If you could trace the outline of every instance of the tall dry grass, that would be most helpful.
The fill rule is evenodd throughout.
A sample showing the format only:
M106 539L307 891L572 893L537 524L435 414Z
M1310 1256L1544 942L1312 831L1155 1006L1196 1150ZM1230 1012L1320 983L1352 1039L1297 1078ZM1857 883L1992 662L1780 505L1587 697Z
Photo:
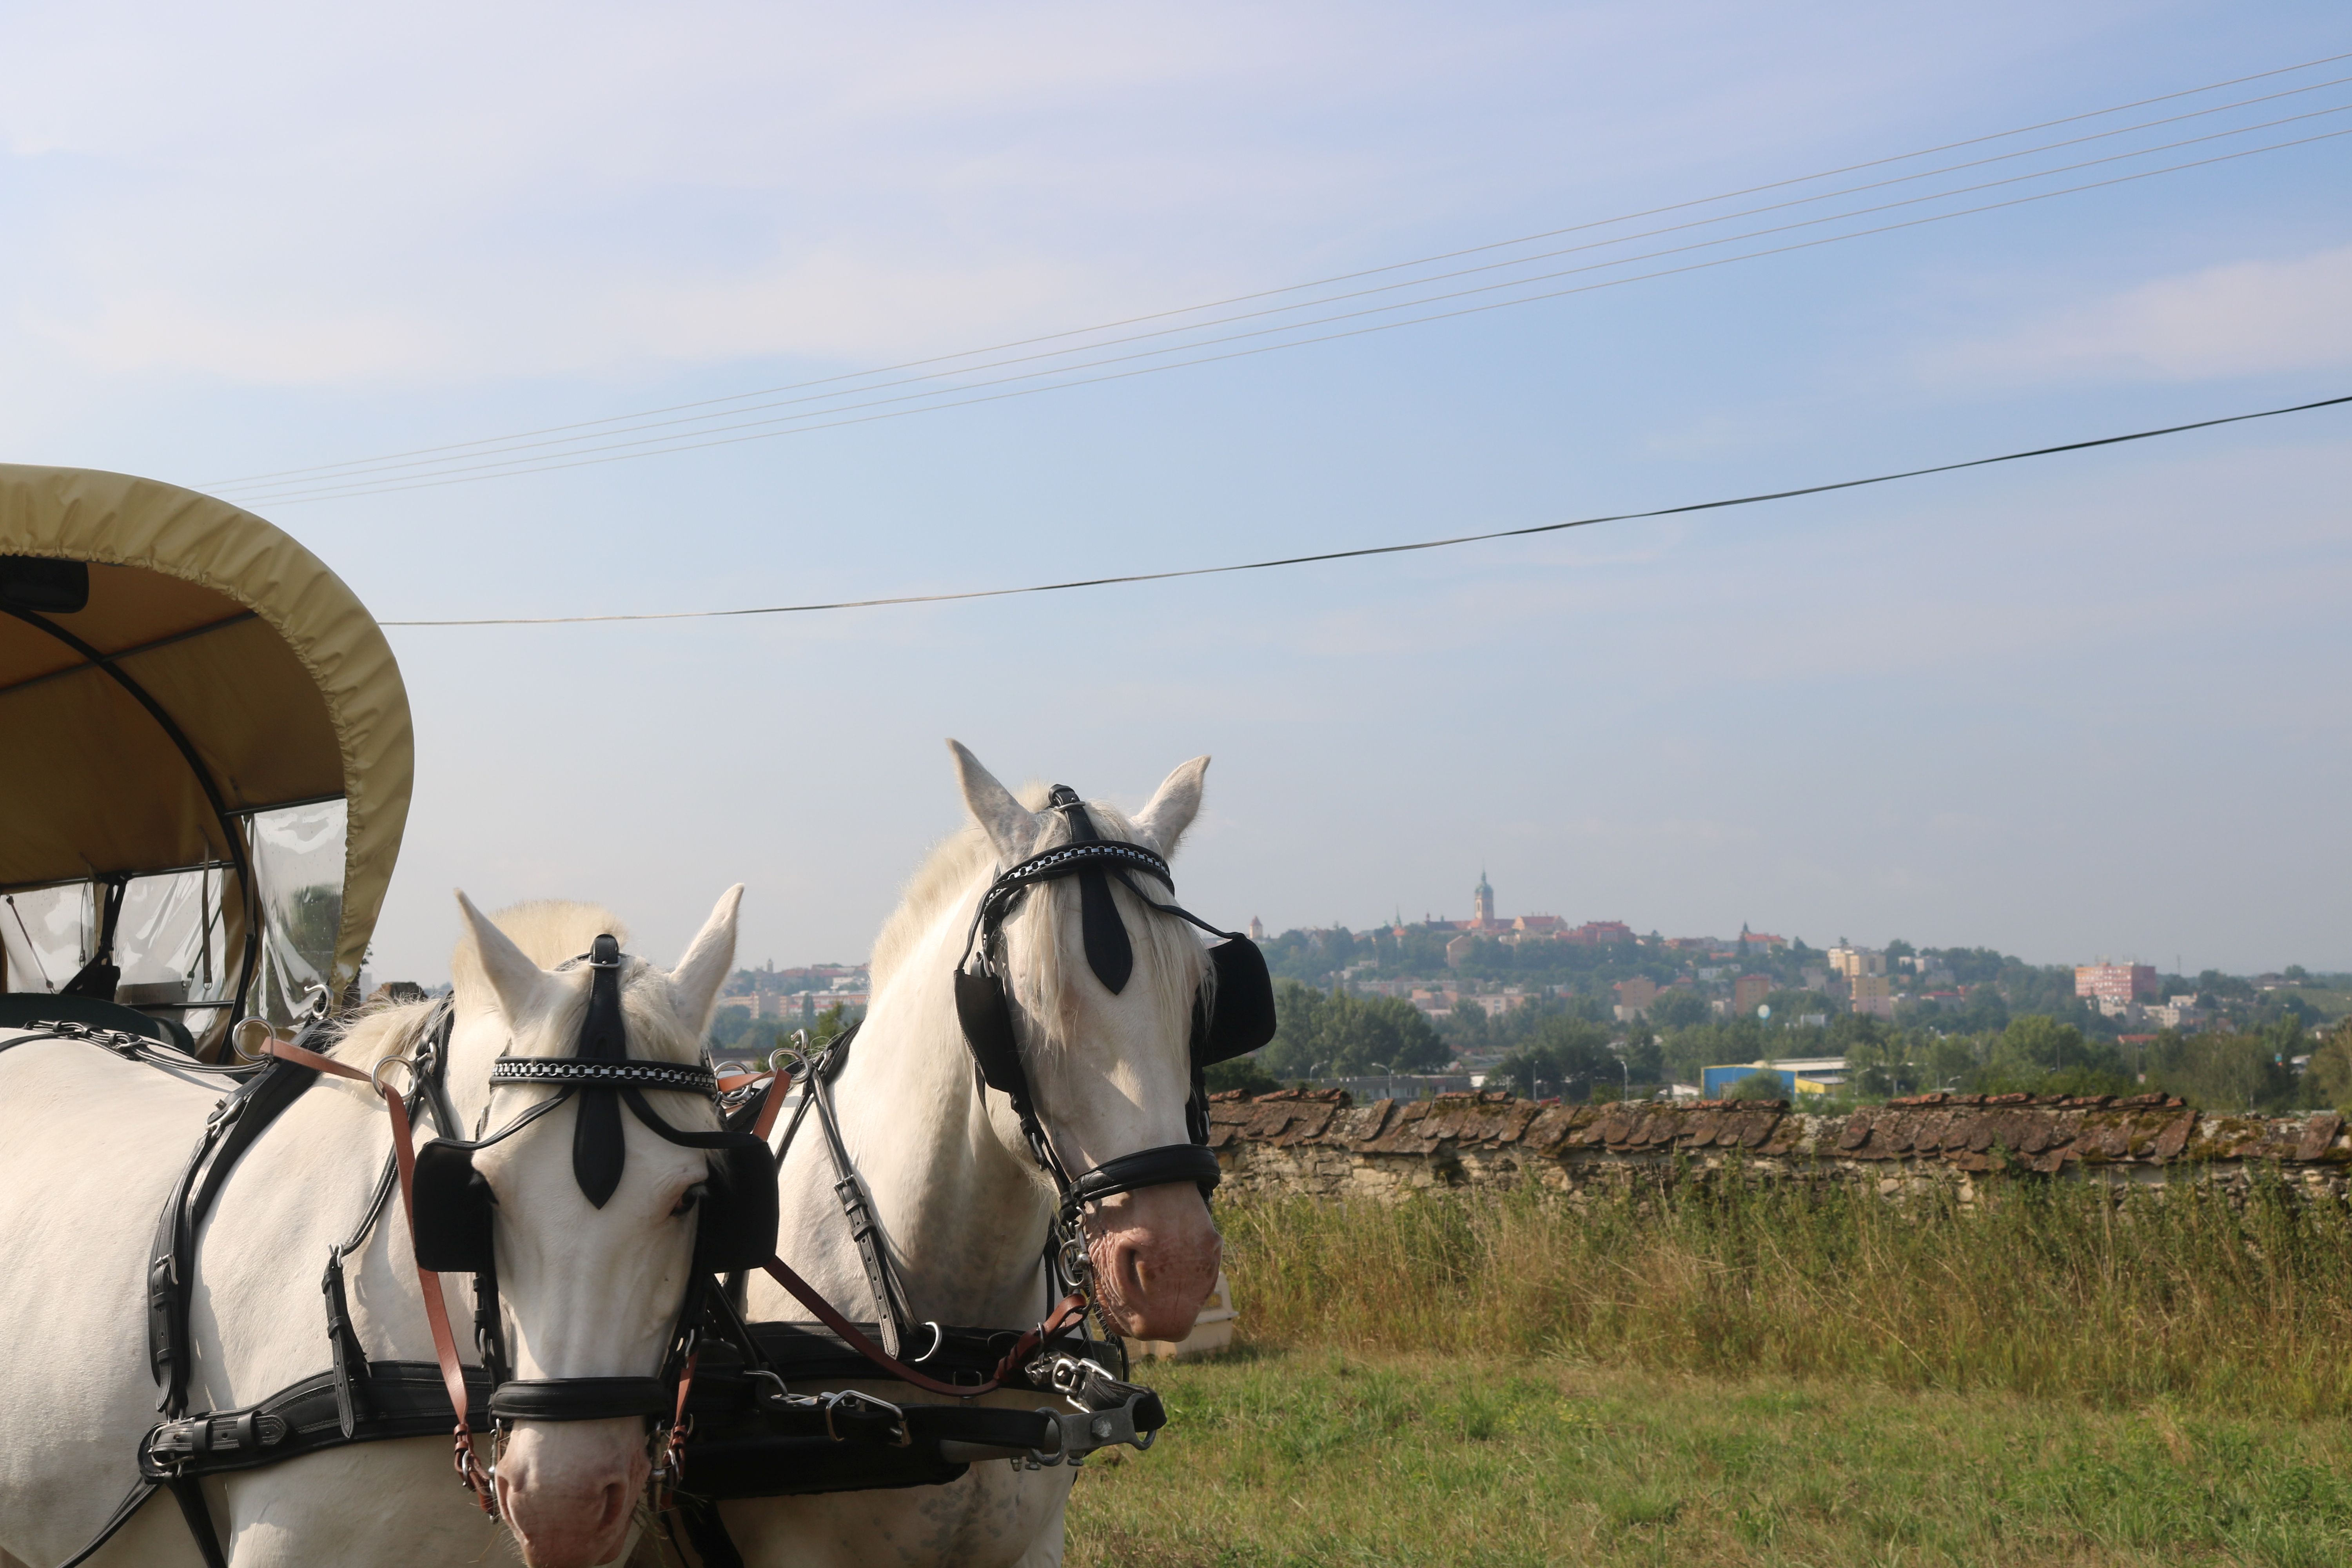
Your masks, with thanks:
M2135 1191L2123 1200L2095 1186L2016 1181L1966 1209L1950 1198L1899 1205L1852 1189L1728 1185L1593 1201L1583 1208L1540 1192L1445 1194L1389 1205L1291 1198L1219 1205L1244 1333L1255 1343L1346 1350L1541 1355L1706 1374L1772 1373L1869 1379L1904 1389L1995 1390L2113 1405L2157 1400L2306 1416L2352 1415L2352 1216L2340 1203L2301 1200L2269 1180L2237 1205L2211 1191Z

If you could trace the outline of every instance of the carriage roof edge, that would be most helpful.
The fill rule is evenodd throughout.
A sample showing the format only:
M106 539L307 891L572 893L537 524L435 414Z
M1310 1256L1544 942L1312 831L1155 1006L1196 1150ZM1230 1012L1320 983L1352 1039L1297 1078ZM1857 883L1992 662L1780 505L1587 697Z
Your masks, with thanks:
M304 546L262 518L214 497L161 481L100 470L0 463L0 556L38 557L156 574L187 588L137 584L90 647L141 675L194 749L173 747L205 773L230 816L341 796L347 814L342 886L331 988L338 1001L356 977L397 859L414 783L414 741L408 703L395 657L377 623L348 586ZM13 824L0 848L0 886L169 868L216 837L211 802L186 796L164 804L154 778L83 780L74 841L36 834L25 844L13 826L59 796L38 767L0 769L0 816ZM89 654L25 641L16 658L0 662L0 697L89 668ZM11 714L25 756L37 756L46 718L61 743L77 739L68 704ZM123 726L122 754L171 756L135 726ZM27 619L0 616L0 634ZM316 695L317 708L299 701L302 688Z

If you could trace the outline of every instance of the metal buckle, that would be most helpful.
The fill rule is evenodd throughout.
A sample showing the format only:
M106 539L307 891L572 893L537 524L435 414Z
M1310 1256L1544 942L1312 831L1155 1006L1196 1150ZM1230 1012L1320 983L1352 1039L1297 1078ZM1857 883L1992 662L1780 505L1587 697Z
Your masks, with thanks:
M194 1426L196 1417L157 1424L142 1441L142 1449L149 1462L160 1475L178 1477L195 1455Z
M912 1440L903 1408L861 1391L845 1390L826 1394L821 1399L827 1436L836 1443L848 1440L836 1429L835 1414L844 1406L853 1405L867 1411L887 1414L894 1418L895 1426L888 1439L893 1447L910 1447Z

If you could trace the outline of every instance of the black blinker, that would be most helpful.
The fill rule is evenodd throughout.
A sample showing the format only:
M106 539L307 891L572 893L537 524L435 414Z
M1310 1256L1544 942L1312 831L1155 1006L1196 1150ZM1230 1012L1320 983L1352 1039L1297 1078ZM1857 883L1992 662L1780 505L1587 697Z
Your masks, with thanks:
M1257 1049L1274 1038L1277 1025L1270 976L1261 950L1244 936L1234 935L1209 949L1218 976L1213 1010L1204 1028L1195 1029L1194 1067L1198 1068L1230 1059Z
M574 1175L582 1192L595 1207L602 1208L619 1186L626 1153L617 1092L610 1087L583 1087L579 1091L572 1152ZM592 974L591 994L575 1057L584 1060L619 1061L627 1058L626 1037L620 996L620 950L617 941L607 933L595 937L588 962Z
M706 1274L739 1272L755 1268L775 1253L780 1214L777 1168L767 1144L755 1139L747 1143L731 1144L715 1155L710 1163L707 1192L698 1205L694 1268Z
M1021 1101L1027 1100L1025 1073L1021 1063L1009 1004L995 974L960 970L953 976L959 1023L985 1084Z
M493 1268L492 1212L489 1190L472 1164L472 1147L445 1139L433 1139L416 1150L413 1186L415 1257L420 1267L437 1272L484 1273Z

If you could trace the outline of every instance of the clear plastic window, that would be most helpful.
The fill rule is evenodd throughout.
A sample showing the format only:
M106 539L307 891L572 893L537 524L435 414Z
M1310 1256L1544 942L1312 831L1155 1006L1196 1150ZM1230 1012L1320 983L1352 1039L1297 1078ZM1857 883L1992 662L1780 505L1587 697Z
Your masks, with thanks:
M347 803L337 800L254 814L248 820L250 847L262 910L263 952L256 993L247 1008L281 1026L298 1016L313 989L330 985L341 915L347 826Z
M0 894L0 950L5 950L5 989L10 992L46 992L59 989L89 961L96 940L96 906L90 883L78 883Z
M226 1009L187 1005L233 998L236 958L226 951L222 900L234 879L222 869L202 868L135 879L129 883L118 923L115 959L121 971L117 999L130 1005L171 1013L200 1037Z

